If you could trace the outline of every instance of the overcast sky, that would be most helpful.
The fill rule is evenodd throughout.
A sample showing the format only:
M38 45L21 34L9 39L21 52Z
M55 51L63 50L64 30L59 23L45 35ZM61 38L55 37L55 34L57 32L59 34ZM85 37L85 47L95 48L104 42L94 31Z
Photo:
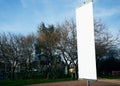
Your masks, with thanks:
M59 23L65 20L66 19L71 19L71 18L75 20L75 9L81 5L81 1L85 1L83 0L0 0L0 32L11 32L15 33L28 34L32 32L36 32L37 30L37 28L41 22L44 22L46 25ZM103 23L105 23L111 31L115 32L119 30L120 28L120 0L94 0L93 5L94 9L94 18L97 19L101 19Z

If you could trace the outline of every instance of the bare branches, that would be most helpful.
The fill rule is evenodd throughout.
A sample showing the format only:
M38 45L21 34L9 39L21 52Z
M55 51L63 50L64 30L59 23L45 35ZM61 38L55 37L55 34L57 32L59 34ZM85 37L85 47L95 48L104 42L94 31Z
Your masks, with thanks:
M11 69L12 79L14 79L14 72L16 71L16 67L18 67L21 62L24 61L22 60L26 58L26 60L30 59L32 55L33 51L33 47L34 39L32 35L30 35L26 37L25 37L21 35L17 35L9 33L5 34L7 33L2 33L4 34L0 34L0 56L1 62L2 62L7 65L9 63L10 65L9 66ZM27 64L27 61L26 62Z

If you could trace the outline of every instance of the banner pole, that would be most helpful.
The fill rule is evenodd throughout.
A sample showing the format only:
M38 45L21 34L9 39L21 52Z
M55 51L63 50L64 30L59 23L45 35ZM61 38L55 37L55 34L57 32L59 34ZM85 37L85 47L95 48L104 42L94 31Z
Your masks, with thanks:
M87 86L90 86L90 80L87 80Z

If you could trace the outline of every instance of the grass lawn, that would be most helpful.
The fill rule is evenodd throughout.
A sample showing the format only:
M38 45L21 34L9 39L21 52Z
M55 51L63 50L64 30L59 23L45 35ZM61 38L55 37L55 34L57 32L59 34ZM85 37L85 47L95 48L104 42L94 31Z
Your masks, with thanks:
M36 80L32 79L34 80L30 79L32 80L0 80L0 86L23 86L32 84L43 83L54 82L67 81L73 80L73 79L59 79L47 80L49 79L43 80ZM74 79L74 81L75 80L77 79Z
M120 79L120 75L118 76L107 75L103 75L98 78L100 78L113 79Z

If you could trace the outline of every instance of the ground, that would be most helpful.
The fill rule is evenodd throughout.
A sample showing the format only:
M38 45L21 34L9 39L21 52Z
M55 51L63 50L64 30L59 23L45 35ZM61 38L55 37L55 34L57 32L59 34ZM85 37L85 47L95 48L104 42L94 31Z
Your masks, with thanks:
M62 82L48 83L41 84L29 85L30 86L87 86L87 81L85 80L78 80L74 81L68 81ZM120 79L109 79L111 80L107 79L100 79L96 81L91 81L90 86L120 86Z

